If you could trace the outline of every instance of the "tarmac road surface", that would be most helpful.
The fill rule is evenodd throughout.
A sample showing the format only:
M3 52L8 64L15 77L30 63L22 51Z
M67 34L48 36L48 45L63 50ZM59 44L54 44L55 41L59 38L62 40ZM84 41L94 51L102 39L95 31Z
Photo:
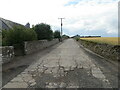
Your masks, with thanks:
M115 65L109 62L104 58L99 56L88 50L88 51L85 49L74 40L72 39L68 39L64 41L59 45L53 49L48 53L44 55L40 58L37 58L37 60L26 68L26 69L16 76L5 85L4 84L3 88L118 88L118 70L117 65Z

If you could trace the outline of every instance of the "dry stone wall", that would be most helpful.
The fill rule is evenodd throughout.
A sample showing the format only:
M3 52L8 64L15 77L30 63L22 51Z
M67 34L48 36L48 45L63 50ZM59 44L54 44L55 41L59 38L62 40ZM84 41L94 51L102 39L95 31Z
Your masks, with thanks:
M85 47L100 55L106 58L113 60L119 60L120 62L120 52L119 54L120 50L120 45L115 45L103 44L92 42L91 41L79 40L80 43Z
M51 41L44 40L34 41L28 41L24 43L24 50L25 54L30 54L41 50L51 46L58 43L60 41L57 39L55 39ZM0 63L2 63L2 64L10 62L12 59L13 61L13 59L15 56L15 51L13 46L2 46L4 47L0 47Z
M60 41L57 39L55 39L51 41L44 40L34 41L28 41L24 43L25 47L24 45L25 54L30 54L38 51L46 48L58 43Z
M2 46L4 47L0 47L0 52L1 50L0 57L2 57L2 64L10 62L14 57L14 47L12 46Z

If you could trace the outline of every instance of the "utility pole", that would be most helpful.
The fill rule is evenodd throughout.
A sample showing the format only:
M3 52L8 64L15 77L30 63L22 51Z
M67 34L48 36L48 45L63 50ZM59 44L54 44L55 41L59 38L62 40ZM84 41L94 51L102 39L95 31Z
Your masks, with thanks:
M62 20L66 18L59 18L57 19L61 19L61 42L62 40L62 31L63 33L62 29L63 23L62 25Z

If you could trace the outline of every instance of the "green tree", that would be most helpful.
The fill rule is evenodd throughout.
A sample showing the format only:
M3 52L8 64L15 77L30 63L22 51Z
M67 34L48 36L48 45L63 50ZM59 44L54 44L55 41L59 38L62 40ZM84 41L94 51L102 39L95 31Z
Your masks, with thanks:
M67 35L62 35L62 38L66 38L64 39L71 38Z
M54 38L53 35L53 31L52 30L48 30L46 34L47 34L47 40L52 40Z
M54 33L54 38L61 38L60 33L60 31L56 30Z
M76 34L78 35L74 36L74 39L77 41L79 41L80 37L80 35Z
M28 41L37 40L37 36L34 30L26 28L22 26L14 26L13 29L7 30L2 30L2 37L3 41L2 39L3 43L1 44L5 45L9 45L20 44L24 42L24 41Z
M53 31L51 29L50 25L42 23L40 24L38 24L33 27L33 28L37 34L37 36L38 40L42 40L45 39L49 40L53 39Z

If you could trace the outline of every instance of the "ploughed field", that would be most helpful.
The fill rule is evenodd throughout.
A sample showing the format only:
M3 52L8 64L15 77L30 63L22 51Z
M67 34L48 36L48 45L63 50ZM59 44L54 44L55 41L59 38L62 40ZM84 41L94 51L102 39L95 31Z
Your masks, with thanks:
M81 40L85 40L99 43L102 43L114 45L120 45L119 39L120 39L120 37L118 38L119 37L92 37L94 38L90 37L92 38L80 38Z

